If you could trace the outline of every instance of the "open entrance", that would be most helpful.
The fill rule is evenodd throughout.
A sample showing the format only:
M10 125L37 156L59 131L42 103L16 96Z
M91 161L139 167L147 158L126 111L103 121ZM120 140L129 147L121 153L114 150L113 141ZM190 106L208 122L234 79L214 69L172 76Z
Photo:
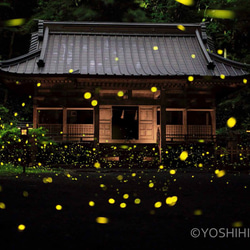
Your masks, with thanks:
M138 139L139 133L138 134L139 129L138 124L138 115L139 117L138 107L125 107L116 106L112 107L112 109L113 113L112 118L112 139L123 139L127 140L134 139Z

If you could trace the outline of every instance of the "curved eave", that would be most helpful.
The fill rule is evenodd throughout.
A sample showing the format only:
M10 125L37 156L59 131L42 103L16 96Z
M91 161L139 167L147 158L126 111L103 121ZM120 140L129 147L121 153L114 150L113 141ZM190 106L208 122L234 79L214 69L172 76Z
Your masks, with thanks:
M250 64L246 64L234 61L223 57L213 53L209 52L208 53L214 61L216 63L220 63L225 65L226 66L237 69L242 71L242 75L249 75L250 73Z
M195 78L191 83L188 79L189 75L111 75L103 74L105 75L99 74L81 74L77 73L77 74L72 73L56 74L33 74L21 73L23 74L3 71L0 67L0 78L7 80L8 82L13 81L25 80L25 82L48 81L55 81L59 80L68 81L78 81L83 82L86 80L103 82L107 81L122 82L130 81L131 80L137 82L143 81L160 82L164 83L166 80L186 82L188 84L203 83L207 84L209 83L212 85L217 84L221 84L225 83L226 85L231 83L241 85L243 84L243 79L247 79L248 83L250 80L250 74L243 75L229 76L222 79L221 76L216 75L210 75L206 76L202 75L191 75Z
M2 61L0 61L0 71L2 67L3 68L17 64L19 64L35 57L40 55L41 51L41 49L37 49L39 50L33 51L30 53L25 54L21 56L13 58L8 60Z

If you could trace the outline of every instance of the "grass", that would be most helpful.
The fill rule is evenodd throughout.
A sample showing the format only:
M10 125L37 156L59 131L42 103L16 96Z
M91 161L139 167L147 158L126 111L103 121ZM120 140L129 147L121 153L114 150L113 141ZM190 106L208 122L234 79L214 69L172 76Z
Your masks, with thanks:
M2 163L1 161L0 168L0 175L18 175L23 173L23 167L19 165L16 166L12 164L8 163ZM45 167L37 166L34 166L30 167L25 167L25 173L32 174L52 173L59 173L63 171L60 169L53 169Z

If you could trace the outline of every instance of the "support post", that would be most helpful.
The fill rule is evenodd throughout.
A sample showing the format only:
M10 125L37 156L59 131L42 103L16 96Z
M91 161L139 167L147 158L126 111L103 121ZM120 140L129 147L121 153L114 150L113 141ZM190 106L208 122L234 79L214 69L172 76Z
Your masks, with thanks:
M96 91L96 99L98 103L94 108L94 146L97 150L98 149L99 143L99 126L100 122L99 111L99 93L96 89L95 93Z
M212 132L213 140L215 140L215 138L214 138L216 134L216 111L214 107L213 110L211 112L211 118L212 128Z
M166 147L166 96L165 89L161 89L161 109L160 113L161 123L161 161L164 161L165 157Z
M67 140L68 135L67 134L67 110L64 106L63 109L63 140Z
M184 140L186 140L188 132L187 129L187 109L184 109L183 112L183 131L182 132L184 136Z
M33 105L33 128L37 128L38 121L38 117L36 116L38 116L37 112L38 114L37 109L37 105Z

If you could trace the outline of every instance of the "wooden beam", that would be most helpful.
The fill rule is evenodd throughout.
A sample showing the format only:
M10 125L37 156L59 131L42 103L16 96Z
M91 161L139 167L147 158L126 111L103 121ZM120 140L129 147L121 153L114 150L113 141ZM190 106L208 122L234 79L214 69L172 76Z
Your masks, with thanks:
M160 100L156 100L147 98L138 99L132 98L134 99L127 99L117 100L114 98L112 99L104 99L100 100L100 104L103 105L136 105L160 105Z

